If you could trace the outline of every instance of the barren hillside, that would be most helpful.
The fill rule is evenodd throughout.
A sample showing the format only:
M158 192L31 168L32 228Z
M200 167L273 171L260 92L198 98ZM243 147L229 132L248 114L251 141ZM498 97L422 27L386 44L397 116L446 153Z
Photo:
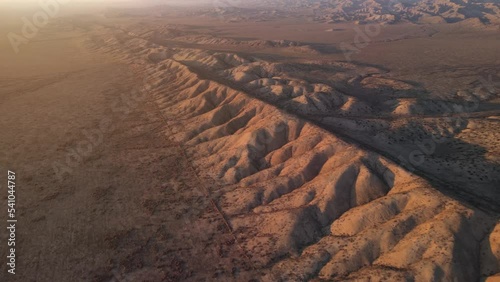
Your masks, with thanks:
M499 2L491 0L335 0L313 1L270 0L248 1L158 1L114 2L112 8L84 2L53 18L32 37L24 39L15 53L9 41L1 42L0 107L5 116L0 120L0 167L16 172L16 264L17 275L8 274L5 260L0 265L0 281L93 281L97 282L136 281L415 281L494 282L500 280L500 69ZM3 12L8 20L1 31L24 33L16 14ZM7 242L11 234L2 228L0 242ZM1 243L0 250L11 252L6 243ZM6 205L10 197L5 193L0 197Z
M239 244L248 256L251 263L269 281L300 281L318 279L346 281L359 279L425 281L470 281L499 274L496 234L498 223L493 215L500 211L498 141L498 106L490 107L497 97L479 84L473 82L468 89L458 89L456 96L446 100L430 99L426 90L412 83L388 76L386 70L349 63L325 63L313 61L278 63L249 56L199 49L172 47L155 43L148 34L137 31L96 26L89 47L139 65L147 76L153 95L169 124L164 136L181 144L201 177L209 183L210 192L230 224ZM425 157L423 163L413 163L406 158L419 148L419 142L437 152ZM428 141L437 136L446 136L440 143ZM477 101L477 106L471 107L463 101Z
M362 24L369 23L384 23L391 24L404 22L421 23L454 23L464 21L480 24L489 24L498 25L500 21L500 2L493 0L473 0L469 1L455 0L320 0L255 0L251 1L229 0L216 0L212 1L201 2L197 10L191 10L185 14L196 14L213 17L222 17L228 21L265 21L282 18L292 15L296 17L306 17L319 22L337 23L344 22L354 22ZM156 11L157 15L163 14L167 16L174 8L169 6ZM113 15L127 15L134 14L134 12L114 11Z

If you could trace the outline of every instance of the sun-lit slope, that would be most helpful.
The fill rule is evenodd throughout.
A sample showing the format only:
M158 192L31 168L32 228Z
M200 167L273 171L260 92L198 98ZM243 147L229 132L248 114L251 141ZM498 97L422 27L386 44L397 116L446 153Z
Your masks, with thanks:
M419 134L428 134L454 125L455 120L438 117L443 108L456 102L417 99L426 92L405 82L384 77L384 72L375 68L342 63L321 64L316 62L288 63L274 63L234 54L182 48L166 48L134 35L105 28L95 32L89 43L92 48L117 56L142 69L147 76L151 96L167 120L169 128L164 134L182 145L201 177L209 182L216 201L234 230L240 245L269 281L301 281L309 279L429 281L433 279L455 281L472 281L499 273L498 230L496 218L468 205L468 196L477 201L479 196L467 186L456 186L456 200L441 193L432 181L460 177L463 162L456 162L442 174L432 170L446 166L438 162L448 156L429 157L429 169L418 167L426 179L410 173L394 161L396 154L406 154ZM489 183L498 183L498 174L489 173L490 179L474 182L477 187L489 193L484 195L485 209L498 207L498 192L490 189ZM484 163L476 170L496 168L491 164ZM423 117L429 118L431 127L423 128Z
M482 87L457 90L457 96L445 99L434 99L425 90L408 83L385 77L383 71L370 67L363 67L345 63L274 63L252 59L235 58L227 54L192 51L183 51L172 57L188 67L192 72L238 89L251 96L335 132L359 141L364 146L382 153L410 169L418 171L433 181L446 182L445 188L465 199L489 209L499 210L500 191L496 188L500 182L500 163L497 157L499 133L494 129L499 119L490 118L499 115L500 107L489 102L493 95Z

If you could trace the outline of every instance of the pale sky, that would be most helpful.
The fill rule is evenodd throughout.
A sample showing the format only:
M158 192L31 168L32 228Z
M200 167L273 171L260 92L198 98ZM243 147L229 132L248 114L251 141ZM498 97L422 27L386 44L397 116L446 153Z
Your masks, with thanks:
M177 4L186 3L204 3L212 1L210 0L61 0L61 2L66 2L70 3L72 2L83 3L87 2L100 3L106 3L127 2L131 2L139 4L144 3L153 2L157 3L161 2L168 3L179 3ZM45 2L56 1L58 0L0 0L0 4L36 4L40 1Z
M146 4L177 4L186 5L209 3L212 1L218 1L216 0L59 0L63 3L69 4L87 3L113 4L120 3L124 3L137 5ZM0 6L12 6L10 7L19 6L33 6L38 5L39 1L47 3L58 0L0 0Z
M148 0L90 0L61 0L60 6L72 5L79 4L98 3L106 5L106 4L127 3L139 4L148 2ZM20 7L38 7L40 6L39 2L45 3L49 3L58 0L0 0L0 6L13 8Z

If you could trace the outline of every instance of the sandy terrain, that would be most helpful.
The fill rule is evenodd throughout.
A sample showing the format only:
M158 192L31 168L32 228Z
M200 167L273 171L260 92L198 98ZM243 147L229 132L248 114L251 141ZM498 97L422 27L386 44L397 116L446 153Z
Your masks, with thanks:
M0 270L7 281L465 281L498 281L500 274L500 139L499 58L500 38L494 21L478 24L465 19L423 24L418 20L383 26L377 34L347 53L342 44L352 43L362 25L342 21L334 25L321 19L307 21L264 14L257 22L253 11L235 21L227 21L226 13L207 14L204 6L191 15L184 9L109 9L101 15L75 15L54 19L16 55L4 51L0 58L5 67L1 72L0 107L3 114L0 165L18 173L18 275L10 276L4 263ZM298 6L284 13L294 13L307 7ZM1 233L3 243L9 234Z

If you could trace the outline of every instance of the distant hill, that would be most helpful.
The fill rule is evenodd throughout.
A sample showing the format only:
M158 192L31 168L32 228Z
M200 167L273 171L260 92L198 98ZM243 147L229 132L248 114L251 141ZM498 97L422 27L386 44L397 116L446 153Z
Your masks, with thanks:
M500 24L500 1L496 0L322 0L258 0L250 1L228 0L214 0L213 5L218 12L223 11L227 15L240 14L249 8L270 10L278 10L292 12L299 12L303 15L308 15L313 17L315 21L336 23L341 22L380 23L395 23L402 22L425 23L453 23L471 19L484 24Z

